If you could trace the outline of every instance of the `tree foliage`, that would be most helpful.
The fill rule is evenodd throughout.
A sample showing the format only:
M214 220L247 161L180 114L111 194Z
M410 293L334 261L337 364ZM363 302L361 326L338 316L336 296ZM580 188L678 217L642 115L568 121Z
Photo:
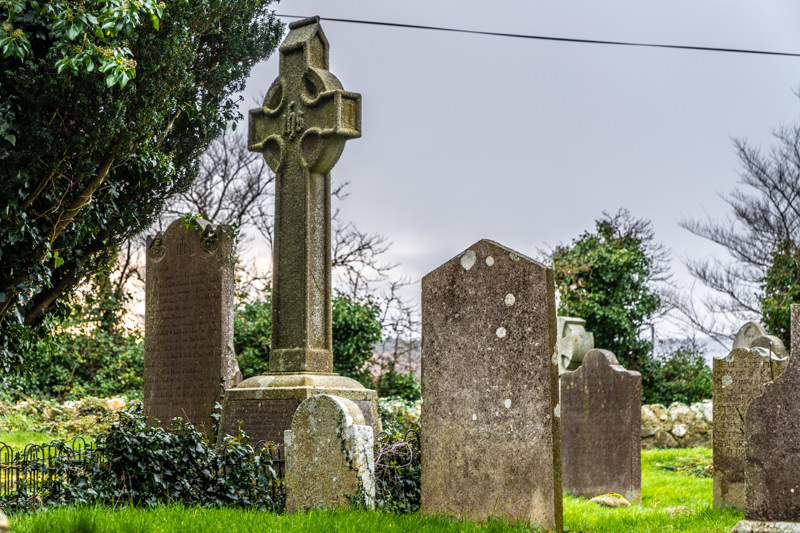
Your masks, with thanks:
M666 252L655 241L650 221L632 218L628 211L623 209L613 216L606 214L596 222L595 232L586 231L569 245L556 247L551 256L556 288L560 295L559 315L579 317L586 320L586 328L594 333L595 347L611 350L625 367L631 370L639 370L648 358L652 348L651 343L641 338L639 333L643 325L651 321L661 307L661 298L656 291L655 282L664 279Z
M665 341L661 347L661 354L646 362L642 370L642 403L647 404L662 404L667 406L674 402L691 403L712 398L713 392L713 371L707 364L702 350L693 339Z
M6 0L0 3L0 51L0 196L5 200L0 216L0 362L6 369L21 362L21 355L36 343L34 327L47 325L46 315L59 311L59 302L86 276L108 264L121 241L151 225L168 197L189 187L197 172L197 157L238 113L232 95L241 90L252 66L272 53L283 30L269 10L269 0L178 0L165 5L146 0L66 0L44 3L33 0Z
M680 222L684 228L721 246L730 257L725 261L715 258L687 261L687 267L700 282L713 291L710 297L705 298L701 307L695 307L688 299L677 299L677 307L691 325L727 345L732 335L743 322L759 317L769 332L788 341L789 305L800 301L796 284L798 251L800 247L800 125L778 129L774 135L778 143L766 152L741 140L734 141L741 168L740 185L723 198L731 207L732 215L724 220L708 220L704 222L691 219Z
M364 370L364 363L372 356L373 348L382 338L382 326L379 320L379 308L370 301L362 302L357 301L344 294L337 294L332 300L332 344L334 371L342 375L354 378L367 385L371 385L371 375ZM271 294L265 298L249 303L243 303L237 308L234 320L234 345L241 371L245 378L268 373L271 336L271 317L272 305Z
M761 293L759 297L762 314L762 322L769 333L778 336L783 342L786 347L791 346L791 304L800 302L800 252L797 248L791 249L790 243L786 242L779 245L777 250L772 254L772 262L761 282Z

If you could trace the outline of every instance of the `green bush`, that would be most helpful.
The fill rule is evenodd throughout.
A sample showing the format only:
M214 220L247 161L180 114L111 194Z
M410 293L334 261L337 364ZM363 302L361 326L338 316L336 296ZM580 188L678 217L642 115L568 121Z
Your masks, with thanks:
M143 335L136 331L121 330L112 332L97 328L89 332L76 332L76 321L67 321L52 338L37 342L33 351L28 354L24 371L7 375L7 386L2 388L0 398L7 401L15 401L30 396L41 398L77 399L86 396L109 397L119 395L141 398L143 385L144 347Z
M379 435L375 442L376 509L396 513L414 513L419 511L421 498L420 485L421 466L419 424L409 430L402 432L389 428Z
M374 345L381 340L382 326L378 319L379 307L371 302L358 302L343 294L338 294L332 300L332 346L334 371L342 375L354 378L367 386L372 386L372 376L363 368L364 364L372 355ZM269 294L263 299L255 302L242 304L236 308L234 320L234 347L242 374L245 378L264 374L268 372L271 346L271 320L272 300Z
M374 385L379 397L384 398L399 398L406 402L413 403L419 401L421 397L421 387L418 377L413 373L401 373L396 371L392 368L378 377Z
M281 484L271 469L265 467L264 461L271 460L268 454L256 453L245 434L227 438L221 447L213 446L193 427L178 419L170 430L154 426L147 426L141 403L119 412L106 434L98 438L98 450L93 460L85 462L68 454L54 458L46 465L31 463L26 466L31 473L47 468L54 476L42 492L36 493L19 486L16 494L1 501L3 508L12 512L50 506L95 503L110 505L132 505L150 507L165 503L180 502L186 505L254 507L281 512L284 504ZM275 483L275 495L270 489Z
M236 308L234 316L234 347L240 370L245 378L266 374L269 370L269 359L271 339L271 322L272 305L271 294L267 294L265 298L251 303L243 303Z
M674 402L690 403L712 398L713 386L713 376L712 369L706 365L702 350L697 349L689 341L667 342L668 352L646 362L641 371L642 377L643 404L652 404L657 403L668 405Z

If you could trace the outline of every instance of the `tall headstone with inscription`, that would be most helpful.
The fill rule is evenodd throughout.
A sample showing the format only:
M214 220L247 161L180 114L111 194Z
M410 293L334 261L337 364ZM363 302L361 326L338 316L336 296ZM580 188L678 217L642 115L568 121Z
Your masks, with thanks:
M713 359L713 460L714 466L713 489L714 505L719 508L731 506L741 510L745 509L745 415L752 400L763 393L767 384L777 378L786 368L787 360L757 348L739 348L733 349L727 357Z
M536 524L548 530L562 528L562 500L557 368L552 358L556 340L556 321L553 274L548 267L489 240L481 240L422 279L422 442L421 503L423 512L448 514L482 520L492 516Z
M767 385L762 395L751 402L745 418L746 457L745 468L745 520L738 523L733 531L742 532L759 532L763 531L800 532L800 362L797 356L800 352L800 305L791 305L791 355L786 369L775 381Z
M608 493L619 493L631 502L641 502L641 374L627 370L620 365L612 351L593 349L586 354L582 364L577 370L564 373L561 377L561 444L563 489L572 494L589 498Z
M337 78L329 70L328 42L320 26L318 16L289 24L290 31L280 48L280 74L268 91L262 107L250 111L249 149L262 153L276 176L275 239L273 251L272 322L272 344L269 375L247 379L226 394L220 432L234 434L240 425L254 439L281 442L299 404L311 395L322 393L343 397L356 403L363 412L366 422L377 430L380 424L375 391L368 390L355 380L334 374L331 347L331 249L330 172L341 154L346 140L360 136L361 96L345 91Z
M290 512L321 507L351 507L353 497L367 508L374 508L375 488L373 448L374 438L372 427L366 425L360 408L349 400L320 393L303 401L295 412L290 430L285 432L286 458L285 486L286 490L286 509Z
M187 225L178 219L164 232L147 239L145 311L144 408L150 420L166 424L175 417L182 417L208 436L212 436L212 413L221 391L219 387L231 388L238 369L233 351L233 279L232 236L226 227L214 227L202 219Z

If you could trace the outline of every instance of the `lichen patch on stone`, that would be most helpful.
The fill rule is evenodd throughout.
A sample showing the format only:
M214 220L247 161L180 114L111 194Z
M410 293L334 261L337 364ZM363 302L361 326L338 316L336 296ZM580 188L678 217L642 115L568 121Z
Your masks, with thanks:
M511 306L515 304L516 299L514 295L510 293L505 296L505 303L507 306Z
M506 329L503 327L499 327L496 331L496 335L498 338L502 338L506 337L507 333Z
M491 256L487 256L487 257L485 260L487 266L493 266L495 262L494 258Z
M472 268L476 261L476 256L475 252L471 250L467 250L461 258L461 264L464 269L468 271Z

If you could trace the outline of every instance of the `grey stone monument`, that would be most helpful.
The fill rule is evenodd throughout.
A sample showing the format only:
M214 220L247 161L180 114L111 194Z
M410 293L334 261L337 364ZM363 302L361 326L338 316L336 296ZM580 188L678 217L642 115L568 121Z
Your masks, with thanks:
M580 318L557 316L557 340L555 357L560 375L569 370L576 370L582 363L586 354L595 347L593 333L585 331L586 320Z
M713 461L714 467L713 488L714 506L720 508L731 506L743 511L745 507L745 416L752 400L763 393L767 384L779 376L786 367L787 359L764 353L757 349L743 348L734 348L727 357L713 359Z
M212 436L212 413L221 393L221 387L232 387L238 369L233 351L233 280L232 233L226 227L214 227L202 219L187 224L178 219L164 232L148 238L146 260L144 408L151 422L169 423L174 417L182 417L208 436Z
M800 363L796 356L800 351L800 305L791 305L791 354L786 370L773 382L766 385L764 393L751 402L745 418L746 445L745 452L745 520L737 524L733 531L800 531Z
M641 374L627 370L620 365L612 351L593 349L586 354L582 364L577 370L564 373L561 377L561 445L563 488L572 495L590 498L607 493L619 493L630 502L641 502Z
M331 246L330 171L341 154L346 140L361 136L361 95L343 90L341 83L328 69L328 42L319 24L319 17L290 23L290 31L280 48L280 74L268 91L262 107L250 111L249 149L262 153L276 176L275 238L273 252L273 287L272 341L269 375L247 379L226 394L220 433L235 434L239 424L255 440L268 440L281 443L295 411L301 402L314 394L325 393L349 399L361 408L367 424L379 430L377 395L354 380L334 374L331 347Z
M375 488L373 448L374 439L372 427L366 425L360 408L349 400L328 395L320 394L304 400L295 412L290 430L285 432L286 458L286 509L290 512L321 507L349 507L354 496L369 509L374 507Z
M556 340L556 321L553 274L548 267L489 240L483 240L422 278L422 378L421 445L422 453L421 494L422 512L430 514L441 513L485 521L490 515L538 525L547 529L562 529L561 472L557 368L552 359Z

